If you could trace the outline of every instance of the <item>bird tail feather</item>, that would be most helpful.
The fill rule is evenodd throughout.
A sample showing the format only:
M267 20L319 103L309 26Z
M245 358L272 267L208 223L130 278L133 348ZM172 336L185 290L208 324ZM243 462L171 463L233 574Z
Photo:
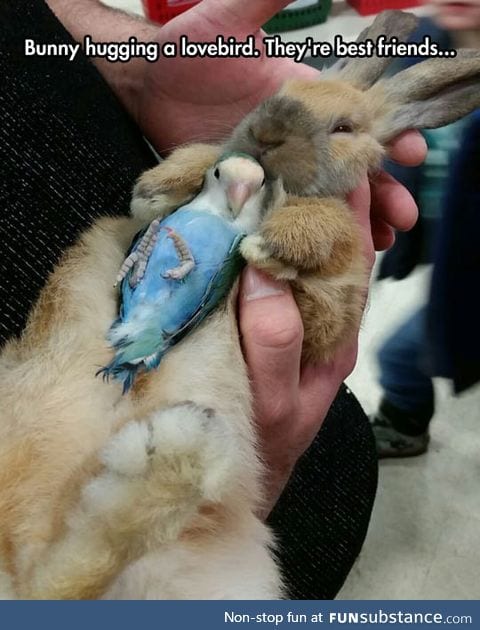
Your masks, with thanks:
M123 394L126 394L132 387L139 370L150 371L158 367L163 356L163 352L157 352L145 358L140 362L136 364L126 362L122 362L121 357L117 356L105 367L97 371L96 376L102 375L103 380L108 383L111 378L123 382Z
M111 363L97 371L96 376L102 375L103 380L108 383L112 378L123 383L123 394L126 394L132 387L140 365L134 365L126 363L118 364L115 358Z

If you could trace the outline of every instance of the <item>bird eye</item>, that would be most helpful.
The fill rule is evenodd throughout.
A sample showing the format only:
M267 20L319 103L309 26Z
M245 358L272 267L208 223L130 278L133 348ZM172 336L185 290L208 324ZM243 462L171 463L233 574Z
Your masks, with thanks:
M336 125L333 130L333 133L353 133L353 126L349 123L343 123Z
M216 179L220 179L220 173L219 168L216 168L215 172L214 170L214 175Z

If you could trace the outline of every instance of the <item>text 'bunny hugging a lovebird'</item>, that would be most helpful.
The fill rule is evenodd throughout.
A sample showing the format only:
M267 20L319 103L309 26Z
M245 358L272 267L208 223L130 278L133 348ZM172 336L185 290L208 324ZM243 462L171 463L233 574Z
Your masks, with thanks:
M62 258L42 292L22 338L7 342L0 356L0 596L13 598L232 599L274 599L288 596L275 555L274 534L259 516L265 504L265 469L253 413L253 395L239 337L236 315L237 277L246 262L290 283L304 324L303 360L329 360L340 346L356 335L361 317L368 272L359 227L345 198L368 173L374 176L388 150L388 142L405 129L443 126L480 107L480 56L477 51L459 50L455 58L428 59L391 78L381 78L389 58L343 59L314 81L294 80L246 116L223 144L194 144L178 149L159 165L143 174L135 186L130 217L99 219ZM360 37L373 40L382 35L406 39L418 23L409 13L385 12ZM102 367L110 380L94 376Z

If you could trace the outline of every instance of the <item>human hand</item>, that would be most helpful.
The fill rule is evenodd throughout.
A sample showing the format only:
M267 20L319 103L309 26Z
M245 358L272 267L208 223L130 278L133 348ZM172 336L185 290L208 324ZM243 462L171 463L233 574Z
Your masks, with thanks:
M299 312L288 284L276 282L250 267L244 274L239 301L239 323L245 355L252 381L255 411L263 452L268 466L266 514L275 503L299 458L316 436L343 381L353 370L357 354L357 339L339 351L329 364L301 365L303 326ZM260 102L274 93L286 79L294 76L315 79L319 74L309 67L286 60L261 58L257 59L189 59L163 60L150 68L146 77L144 97L139 113L139 120L146 134L161 150L180 143L201 140L222 140L239 120ZM218 34L244 39L249 33L256 33L257 48L262 48L260 27L270 16L288 4L285 0L268 0L246 3L241 0L204 0L196 8L173 21L161 30L161 41L176 41L186 32L193 41L213 41ZM349 197L362 229L366 258L371 268L375 259L374 246L381 250L393 243L393 228L405 230L413 226L418 210L408 191L385 173L379 173L369 186L368 179ZM418 165L425 158L426 146L422 136L416 132L409 132L398 138L391 146L391 157L404 165Z
M258 58L160 58L157 63L145 67L144 88L140 94L136 117L147 136L161 151L169 150L185 142L223 140L240 120L254 107L277 91L286 79L294 77L313 78L318 77L318 71L288 59L268 58L263 54ZM161 28L156 39L161 43L178 42L181 36L186 34L191 42L214 42L219 34L225 37L233 36L238 41L244 41L249 35L254 34L258 51L263 51L263 32L260 28L268 19L288 5L291 0L256 0L250 3L243 0L204 0L189 11L182 14Z
M283 489L297 461L316 436L343 381L352 371L356 361L357 351L357 338L339 350L331 362L302 365L301 360L303 336L303 327L301 317L288 284L275 281L253 268L248 268L243 275L239 299L239 323L244 353L252 384L254 408L261 448L267 466L266 487L266 502L262 516L267 516ZM369 182L366 177L362 184L349 199L362 233L366 260L371 269L375 257L370 220L371 199Z
M402 231L408 231L414 226L418 217L418 210L415 201L409 191L390 175L384 171L381 171L370 180L371 188L372 202L370 222L374 247L378 251L389 249L395 241L395 230ZM426 141L418 131L409 131L402 134L392 142L389 148L389 155L391 159L405 166L417 166L424 161L427 153Z
M267 498L264 515L268 514L281 493L297 461L315 438L342 383L355 367L358 349L358 331L353 341L341 348L331 362L301 365L303 330L301 317L288 284L275 281L250 267L244 274L239 299L239 323L244 353L249 370L254 398L254 408L261 444L268 469ZM410 228L416 219L416 205L409 192L387 174L380 173L372 183L365 177L361 185L348 198L362 233L365 259L371 271L375 260L375 249L389 247L394 239L392 226L405 230ZM391 146L391 155L401 163L413 165L422 159L426 148L422 137L410 132L398 138ZM365 286L365 299L368 290Z

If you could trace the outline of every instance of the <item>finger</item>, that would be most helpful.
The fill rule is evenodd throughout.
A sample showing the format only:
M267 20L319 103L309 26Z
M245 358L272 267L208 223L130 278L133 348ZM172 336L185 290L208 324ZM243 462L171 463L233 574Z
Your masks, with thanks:
M375 249L377 251L384 251L389 249L395 244L395 231L384 221L380 217L372 216L372 232Z
M395 140L391 142L388 148L389 157L396 162L405 166L418 166L425 160L427 153L427 145L425 140L421 133L414 130L410 130L399 135Z
M276 59L275 67L272 70L274 75L278 80L279 86L282 86L285 81L289 79L297 79L315 81L319 79L321 72L317 69L304 63L299 63L290 59Z
M387 224L400 231L407 231L415 225L418 217L418 209L414 199L407 189L403 186L389 174L384 171L380 171L371 179L372 195L372 215L383 220Z
M370 211L371 199L370 184L367 176L365 176L358 187L348 196L348 203L355 211L355 215L363 230L367 231L370 226Z
M293 0L248 0L247 2L244 0L203 0L200 6L212 16L224 26L226 21L230 23L234 19L238 29L253 32L259 29L271 18L287 6Z
M361 229L364 248L364 254L369 265L372 266L375 260L375 256L370 216L371 214L371 192L370 183L366 175L360 185L348 197L348 204L354 209L356 218L359 223Z
M252 267L248 267L242 278L239 301L239 323L243 348L253 386L255 401L259 417L280 415L288 413L297 400L303 335L303 327L301 317L289 287L286 283L275 281Z

